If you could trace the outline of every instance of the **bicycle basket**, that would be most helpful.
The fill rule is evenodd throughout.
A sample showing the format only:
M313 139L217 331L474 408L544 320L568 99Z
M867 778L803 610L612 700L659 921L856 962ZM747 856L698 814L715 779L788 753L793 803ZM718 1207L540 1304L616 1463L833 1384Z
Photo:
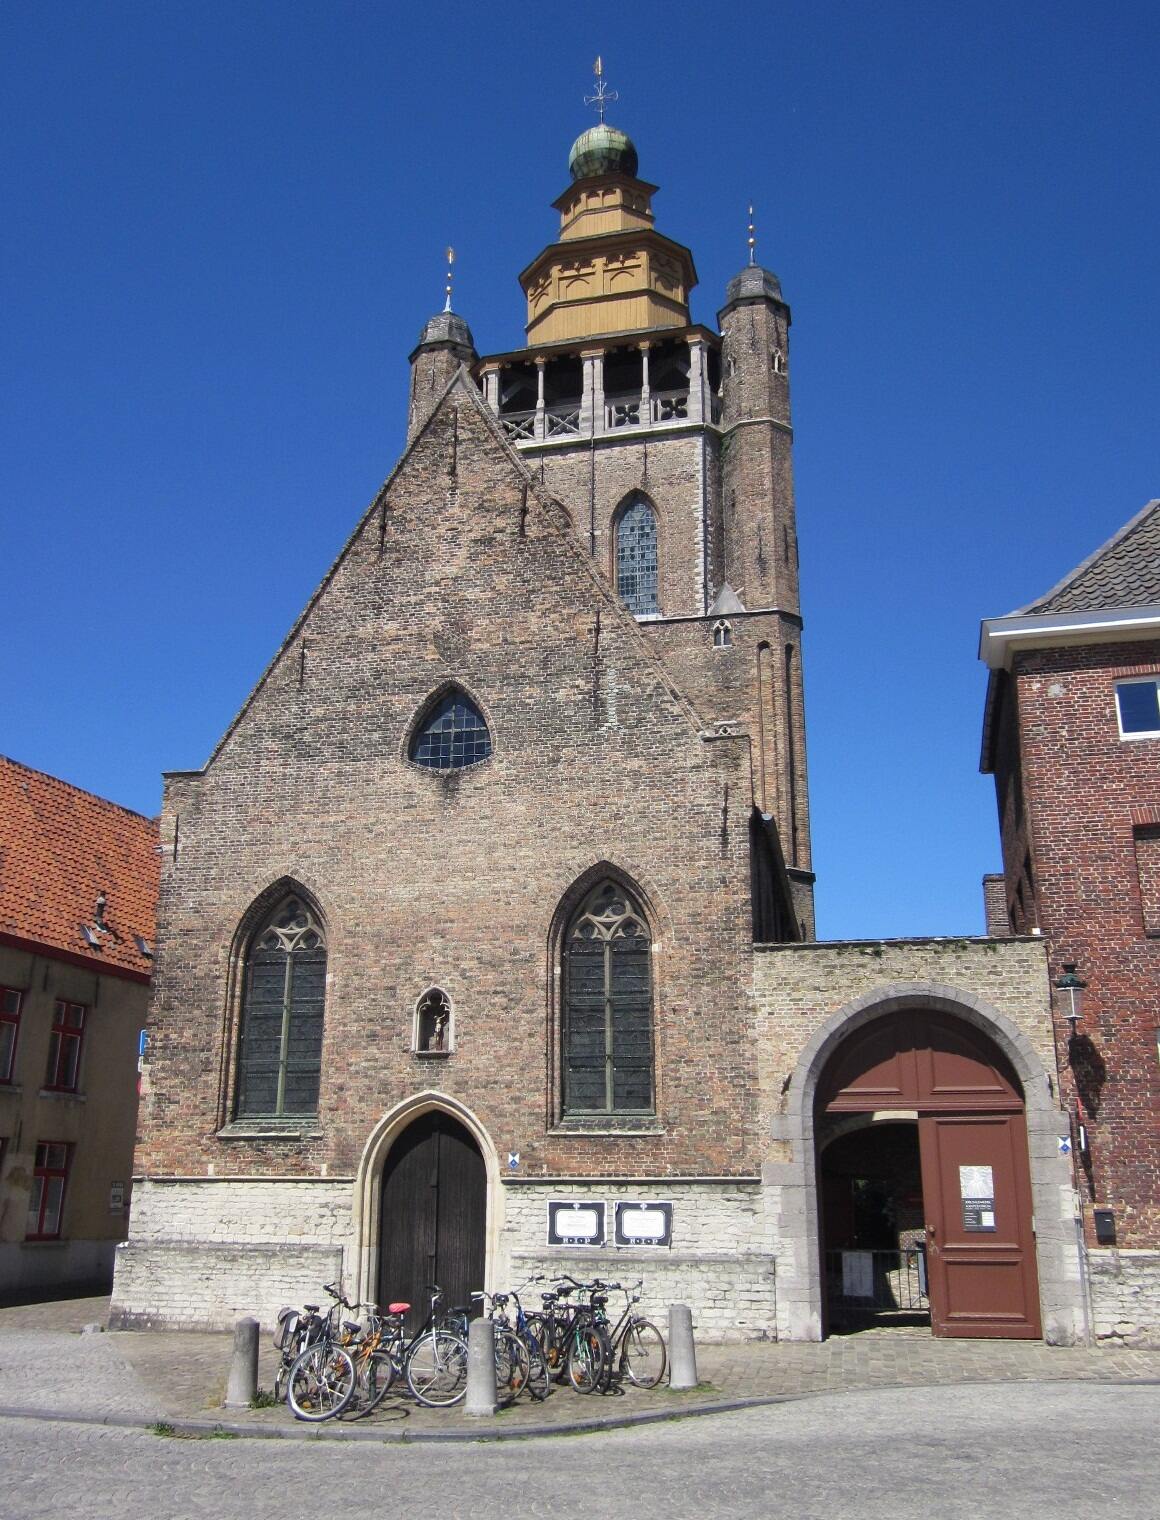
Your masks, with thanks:
M276 1350L281 1351L290 1343L298 1328L300 1317L299 1312L291 1307L283 1307L278 1311L275 1328L273 1334L273 1344Z

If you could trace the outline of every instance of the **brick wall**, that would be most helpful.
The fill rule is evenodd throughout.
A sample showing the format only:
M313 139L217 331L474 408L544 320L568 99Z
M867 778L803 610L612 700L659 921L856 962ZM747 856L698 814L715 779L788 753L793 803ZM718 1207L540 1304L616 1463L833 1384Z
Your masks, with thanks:
M1074 962L1086 983L1083 1023L1072 1041L1061 1006L1054 1031L1062 1085L1069 1101L1079 1101L1090 1144L1090 1156L1081 1159L1081 1187L1088 1223L1094 1206L1114 1209L1118 1246L1148 1249L1160 1245L1160 1071L1156 1031L1160 1024L1160 940L1146 936L1148 876L1141 882L1137 852L1140 840L1160 823L1160 740L1121 740L1116 715L1115 682L1126 677L1160 673L1160 640L1020 654L1015 661L1016 704L1007 704L1007 734L1017 731L1021 759L1025 842L1016 845L1004 812L1004 852L1009 891L1021 850L1031 859L1038 918L1051 946L1051 975L1057 978L1065 961ZM995 774L1000 795L1019 786L1010 740L1005 742Z

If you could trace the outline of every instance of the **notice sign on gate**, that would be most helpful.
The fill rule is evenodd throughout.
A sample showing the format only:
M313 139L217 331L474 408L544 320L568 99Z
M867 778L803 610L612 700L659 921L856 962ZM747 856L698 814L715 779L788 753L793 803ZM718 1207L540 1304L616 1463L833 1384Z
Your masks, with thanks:
M983 1165L959 1166L963 1230L969 1232L987 1232L996 1230L993 1172L992 1167Z
M553 1201L547 1203L547 1241L548 1245L585 1246L601 1246L605 1238L605 1202L581 1202L573 1200Z

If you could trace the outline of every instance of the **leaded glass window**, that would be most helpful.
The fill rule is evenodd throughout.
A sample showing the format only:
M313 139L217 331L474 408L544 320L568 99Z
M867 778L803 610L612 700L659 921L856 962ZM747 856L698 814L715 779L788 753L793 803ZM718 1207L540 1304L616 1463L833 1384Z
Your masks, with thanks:
M563 1106L565 1114L610 1112L643 1113L653 1109L651 938L642 912L629 895L614 882L605 881L589 893L569 925L564 941Z
M324 932L311 910L299 897L288 897L255 935L246 963L239 1049L236 1112L237 1118L310 1116L316 1114L318 1103L327 956Z
M487 759L492 753L491 735L483 716L471 700L461 691L447 694L429 710L416 731L410 746L410 759L421 766L441 770L462 769Z
M629 611L638 616L655 614L659 611L658 584L657 517L645 498L636 495L622 513L617 524L616 543L616 570L617 592Z

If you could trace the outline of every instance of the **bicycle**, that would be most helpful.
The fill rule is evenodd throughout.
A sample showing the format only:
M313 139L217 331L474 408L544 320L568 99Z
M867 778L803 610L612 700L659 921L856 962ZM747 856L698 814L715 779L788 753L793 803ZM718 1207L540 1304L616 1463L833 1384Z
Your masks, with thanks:
M290 1370L300 1355L317 1337L322 1325L318 1305L306 1305L300 1311L288 1306L279 1309L272 1339L274 1347L279 1353L279 1361L274 1380L273 1395L278 1402L286 1402Z
M484 1306L491 1304L487 1312L493 1323L497 1400L502 1408L512 1404L528 1383L530 1375L530 1355L528 1346L513 1329L506 1310L510 1295L506 1293L489 1294L480 1290L471 1294L472 1299L477 1300Z
M296 1418L306 1421L317 1422L335 1417L347 1407L354 1395L356 1378L352 1357L339 1340L341 1332L336 1320L340 1308L352 1308L336 1285L326 1285L324 1289L335 1301L321 1321L317 1335L295 1361L289 1371L287 1386L287 1400ZM360 1330L358 1322L348 1322L341 1328L349 1334Z
M444 1296L438 1285L429 1285L431 1308L423 1327L409 1343L402 1344L401 1318L399 1327L400 1345L398 1349L409 1391L419 1403L432 1407L448 1407L461 1401L466 1393L468 1350L465 1336L447 1326L450 1319L465 1324L466 1310L457 1308L441 1318L437 1309Z
M599 1283L595 1286L625 1293L625 1307L615 1326L608 1333L617 1377L626 1375L635 1386L654 1389L661 1381L667 1368L667 1352L663 1335L653 1322L641 1315L633 1313L633 1306L640 1302L639 1293L643 1286L643 1278L629 1289L618 1283Z

